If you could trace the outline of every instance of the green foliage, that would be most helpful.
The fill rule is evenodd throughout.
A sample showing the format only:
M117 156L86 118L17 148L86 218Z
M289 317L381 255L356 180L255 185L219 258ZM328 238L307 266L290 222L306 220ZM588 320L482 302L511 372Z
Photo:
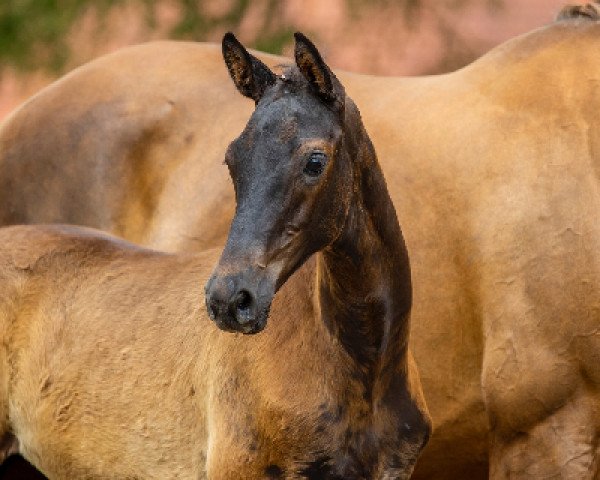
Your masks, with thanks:
M74 21L82 16L92 3L97 10L102 13L115 4L123 0L96 0L92 2L88 0L2 0L0 4L0 63L5 64L11 64L23 69L30 69L40 65L56 70L62 68L67 61L69 53L65 37Z
M59 72L66 66L71 54L68 35L72 27L92 7L102 21L110 8L118 4L137 3L145 13L145 19L150 29L157 25L156 7L159 0L0 0L0 65L11 65L21 70L41 68ZM217 17L203 13L202 0L175 0L180 12L179 21L168 34L170 38L203 41L214 29L225 30L235 30L242 20L250 5L251 0L234 0L228 11ZM291 40L291 28L278 26L274 20L283 0L268 0L265 17L259 34L251 46L272 53L280 53L285 44Z
M171 32L170 37L178 39L194 40L198 41L205 40L208 34L215 29L224 30L235 30L239 25L250 7L251 0L234 0L229 10L221 16L212 17L202 14L202 0L179 0L181 11L181 20ZM284 0L266 0L265 16L261 20L261 26L258 34L254 41L247 44L252 48L271 53L280 54L287 43L292 41L293 29L284 25L280 25L277 21Z
M148 26L152 29L157 26L157 4L163 0L0 0L0 66L10 65L22 70L42 68L59 73L64 69L71 56L68 36L75 24L92 8L100 21L100 29L108 11L116 5L134 4L140 7ZM171 0L180 10L179 20L169 33L170 38L200 41L207 39L213 31L236 30L251 6L251 0L231 0L228 10L219 15L207 15L202 3L207 0ZM282 24L280 14L284 0L263 0L265 9L257 35L248 46L272 53L281 53L284 47L292 41L293 30L290 25ZM347 0L354 15L363 7L374 2L389 4L393 3L402 9L407 23L412 23L426 3L422 0ZM445 0L453 8L461 8L474 0ZM485 0L489 6L498 8L503 4L502 0Z

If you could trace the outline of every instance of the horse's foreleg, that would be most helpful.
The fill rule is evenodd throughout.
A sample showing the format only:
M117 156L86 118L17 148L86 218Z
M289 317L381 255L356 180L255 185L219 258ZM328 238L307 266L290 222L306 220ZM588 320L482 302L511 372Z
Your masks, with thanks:
M492 440L490 460L490 478L494 480L507 479L530 479L534 478L555 479L568 479L591 480L599 477L599 462L598 435L594 420L590 416L590 410L584 398L575 398L570 400L562 407L526 431L515 433L509 438L496 432L492 433Z
M584 375L584 353L581 349L578 356L571 355L572 349L553 345L517 331L514 335L498 335L488 339L484 358L483 385L487 411L491 426L490 465L490 480L515 479L567 479L590 480L598 478L598 454L600 398L591 375Z

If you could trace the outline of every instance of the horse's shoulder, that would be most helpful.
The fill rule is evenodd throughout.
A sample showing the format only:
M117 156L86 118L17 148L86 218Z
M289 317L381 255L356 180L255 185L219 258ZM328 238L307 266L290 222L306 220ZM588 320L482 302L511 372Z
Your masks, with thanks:
M108 259L129 254L136 254L142 256L159 255L159 253L135 245L119 238L94 229L64 225L19 225L0 228L0 258L4 259L3 265L10 265L15 268L25 270L34 270L41 267L44 259L69 257L64 263L75 266L90 262L95 259Z

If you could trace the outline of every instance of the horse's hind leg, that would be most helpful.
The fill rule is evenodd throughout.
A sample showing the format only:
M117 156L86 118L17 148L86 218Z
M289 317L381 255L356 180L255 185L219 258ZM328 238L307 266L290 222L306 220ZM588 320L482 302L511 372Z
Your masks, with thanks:
M0 468L0 480L47 480L47 478L26 460L22 457L17 455L9 458Z
M0 344L0 465L8 457L19 452L19 444L17 439L11 431L9 423L9 403L8 399L9 369L8 365L6 341L3 341L4 345ZM5 316L0 304L0 322Z
M4 433L0 439L0 464L3 463L6 458L19 452L19 445L18 440L12 433L8 431Z
M19 442L15 435L10 431L8 417L8 410L7 381L6 377L7 371L5 358L1 360L0 377L2 381L2 387L0 387L0 466L9 457L15 454L19 453Z
M17 438L10 430L8 416L8 401L6 383L7 385L5 374L7 374L6 362L2 360L2 365L0 368L0 379L2 379L2 387L0 387L0 465L10 456L19 453L19 443Z

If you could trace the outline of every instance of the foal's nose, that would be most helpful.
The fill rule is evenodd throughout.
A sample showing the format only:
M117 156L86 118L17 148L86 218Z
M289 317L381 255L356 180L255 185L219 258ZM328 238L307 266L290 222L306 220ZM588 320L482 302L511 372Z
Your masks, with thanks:
M253 326L256 319L256 301L255 297L248 288L244 288L235 278L228 276L224 278L213 276L208 282L205 290L207 311L210 317L221 329L231 331L240 331L245 333L249 333Z

